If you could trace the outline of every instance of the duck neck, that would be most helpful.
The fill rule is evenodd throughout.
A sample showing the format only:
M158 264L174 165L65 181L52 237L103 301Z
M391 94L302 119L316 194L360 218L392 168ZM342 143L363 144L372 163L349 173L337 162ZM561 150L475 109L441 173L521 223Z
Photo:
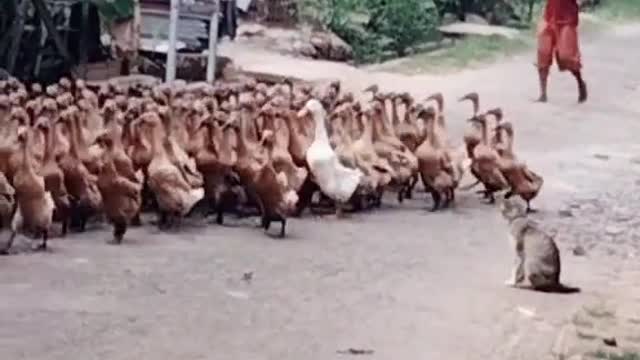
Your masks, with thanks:
M382 110L380 118L380 129L381 135L387 136L391 135L391 133L389 121L387 112L386 103L384 100L382 103Z
M511 155L513 154L514 136L513 132L511 131L510 131L506 133L507 151L507 153Z
M361 116L362 134L362 138L370 144L373 140L373 131L372 127L371 120L368 116L363 114Z
M82 131L82 126L80 122L80 118L75 116L72 120L73 125L72 126L74 129L74 135L76 143L76 150L79 155L83 156L86 154L87 148L86 142L83 136Z
M72 120L67 124L67 128L69 135L69 152L72 157L76 159L80 158L79 157L78 145L77 138L77 130L73 120Z
M31 150L31 134L27 133L26 135L25 133L25 139L23 143L22 144L22 160L23 158L22 164L22 168L26 171L30 173L33 173L32 159Z
M392 122L393 126L397 126L399 122L398 105L396 101L395 100L391 100L391 108Z
M482 134L482 141L484 145L488 145L488 127L486 121L484 121L480 123Z
M426 136L428 141L431 146L436 147L437 145L436 124L438 114L436 116L429 118L427 125L428 129L427 135Z
M257 135L255 132L255 125L248 123L252 120L251 113L246 109L242 109L240 113L240 118L239 116L240 124L240 131L242 136L244 137L245 143L249 141L257 141Z
M237 147L238 157L242 157L246 156L248 150L247 149L247 140L245 136L245 130L243 125L243 121L244 120L240 119L240 126L237 130Z
M166 157L166 152L164 147L164 143L162 137L162 132L159 126L153 127L152 133L150 137L151 143L151 148L154 158L158 157L162 157L162 158Z
M373 118L374 119L370 119L371 125L372 140L375 141L380 139L383 135L383 130L381 129L385 126L382 124L384 121L383 117L385 116L381 113L382 114L375 114Z
M315 125L315 139L324 142L328 143L329 141L327 129L325 123L325 118L324 114L320 113L314 113L313 116L314 121Z
M43 163L46 164L55 160L55 150L56 146L54 137L55 135L55 128L51 125L53 127L42 131L45 139L45 151L44 156Z
M215 142L216 136L214 128L215 124L216 123L205 124L205 145L208 150L212 150L215 149Z
M412 124L413 122L411 110L411 104L407 102L405 102L404 105L405 110L404 117L404 122L407 124Z

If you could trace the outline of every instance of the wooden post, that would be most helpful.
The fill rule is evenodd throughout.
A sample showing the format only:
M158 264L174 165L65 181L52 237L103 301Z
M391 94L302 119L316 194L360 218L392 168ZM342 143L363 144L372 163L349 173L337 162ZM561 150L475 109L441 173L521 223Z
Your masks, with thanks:
M66 47L59 34L51 16L43 0L32 0L35 8L42 21L47 29L48 33L53 40L57 50L62 56L65 60L68 66L72 65L72 60L70 55ZM24 0L25 2L28 0Z
M10 19L7 23L0 23L0 30L4 30L4 33L0 37L0 65L5 52L11 41L12 30L15 24L15 21ZM18 11L18 7L17 0L9 0L6 5L8 8L7 10L9 17L15 17L15 15Z
M214 10L211 17L209 31L209 42L208 55L207 70L206 79L208 83L213 83L215 79L216 66L217 44L218 38L219 20L220 0L215 0Z
M89 5L90 5L89 1L85 1L82 3L81 14L82 17L81 22L81 34L79 52L79 64L81 68L82 74L82 78L86 80L88 71L87 63L88 61L88 54L89 20Z
M7 63L7 70L9 74L13 74L15 69L15 65L19 52L22 35L24 31L24 26L28 2L27 0L23 0L18 9L16 13L16 17L12 31L12 35L11 42L9 49Z
M179 16L179 8L180 0L171 0L169 32L169 44L167 54L165 81L168 82L174 81L176 77L176 54L177 32L177 28Z
M43 50L45 46L47 37L48 37L47 31L46 27L42 24L41 25L40 38L37 57L36 56L36 61L34 67L34 71L33 73L35 78L39 78L41 66L43 54Z

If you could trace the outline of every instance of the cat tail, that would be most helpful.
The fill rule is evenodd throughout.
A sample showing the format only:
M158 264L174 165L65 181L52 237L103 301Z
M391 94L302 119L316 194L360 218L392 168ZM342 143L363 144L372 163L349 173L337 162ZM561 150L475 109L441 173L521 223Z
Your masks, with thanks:
M534 289L542 292L562 294L569 294L581 292L581 289L577 287L566 286L566 285L559 283L556 284L540 287Z

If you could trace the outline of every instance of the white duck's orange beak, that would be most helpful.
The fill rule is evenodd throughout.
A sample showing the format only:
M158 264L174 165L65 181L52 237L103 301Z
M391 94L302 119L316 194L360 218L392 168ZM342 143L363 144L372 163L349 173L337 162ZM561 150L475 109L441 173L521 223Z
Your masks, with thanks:
M307 117L310 113L309 109L305 106L297 113L298 118L302 118Z

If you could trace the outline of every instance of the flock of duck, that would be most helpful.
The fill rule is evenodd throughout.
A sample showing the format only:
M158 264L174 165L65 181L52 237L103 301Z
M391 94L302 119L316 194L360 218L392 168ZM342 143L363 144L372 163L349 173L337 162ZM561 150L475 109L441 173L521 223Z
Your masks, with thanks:
M115 244L122 241L128 226L140 225L141 211L158 213L158 226L163 229L178 227L182 218L196 213L215 214L217 223L222 224L226 213L259 216L266 232L273 221L281 223L280 236L285 236L286 217L299 216L308 208L315 212L335 212L338 217L345 211L360 211L380 206L384 193L395 193L399 202L411 197L419 179L433 202L433 212L448 207L455 199L455 192L467 170L484 186L483 196L493 203L495 192L506 191L506 197L517 195L529 203L539 192L544 180L516 158L513 148L514 130L499 108L480 113L478 94L472 93L461 98L474 104L462 146L454 147L449 144L441 94L435 94L420 103L407 93L382 93L375 85L363 90L369 101L357 102L353 94L342 91L339 81L320 88L288 81L273 86L250 80L235 83L143 86L124 87L112 82L93 88L81 80L73 81L64 78L52 86L25 85L13 79L0 83L0 226L9 229L9 238L0 242L0 252L7 255L18 232L34 237L34 249L45 249L54 223L59 223L62 237L69 231L84 232L88 221L99 217L112 223Z

